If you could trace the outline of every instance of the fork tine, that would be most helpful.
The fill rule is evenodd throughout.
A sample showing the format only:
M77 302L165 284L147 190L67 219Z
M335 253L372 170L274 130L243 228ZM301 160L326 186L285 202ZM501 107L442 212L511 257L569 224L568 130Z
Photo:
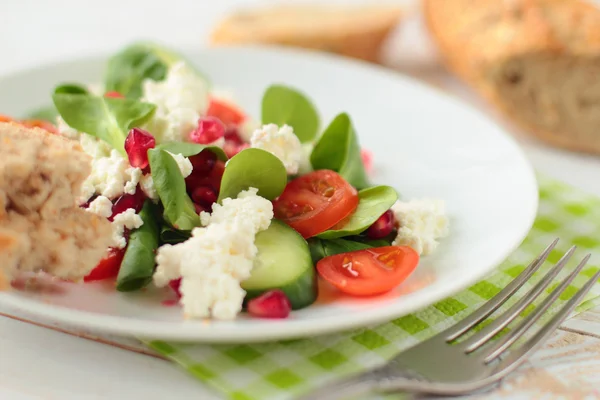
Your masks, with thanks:
M510 352L508 356L498 365L497 374L504 376L516 369L520 364L526 360L528 354L536 350L560 325L600 278L600 271L598 271L576 294L570 301L566 303L556 315L541 329L522 346L517 350Z
M492 346L489 354L485 357L484 362L489 363L501 354L524 334L535 322L539 320L544 313L556 300L580 272L587 263L590 257L589 253L579 264L575 270L549 295L539 307L524 320L518 326L499 341Z
M447 329L444 334L447 341L455 340L490 315L505 303L514 293L520 289L523 285L539 268L545 261L550 253L555 247L559 240L558 237L534 260L528 266L517 278L512 281L502 290L490 300L485 303L478 309L461 321Z
M536 299L543 290L547 287L563 268L571 257L577 247L573 246L567 252L551 270L530 290L527 294L490 324L460 344L465 347L465 352L469 353L477 349L490 340L493 336L499 332L518 316L524 309Z

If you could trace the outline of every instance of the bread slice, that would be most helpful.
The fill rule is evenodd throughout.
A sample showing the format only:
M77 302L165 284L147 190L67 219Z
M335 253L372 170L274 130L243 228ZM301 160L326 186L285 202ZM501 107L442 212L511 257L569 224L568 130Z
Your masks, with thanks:
M67 139L61 136L50 134L46 131L39 128L30 129L18 124L8 123L0 123L0 204L7 202L1 209L13 209L21 213L28 213L35 212L45 216L56 212L61 209L74 206L80 190L81 185L91 171L91 161L88 155L83 152L78 142Z
M38 128L30 129L13 123L0 123L0 289L20 272L34 272L43 271L60 278L78 280L86 276L105 254L112 241L112 228L107 219L99 217L79 208L75 203L80 191L82 183L91 170L91 160L77 143Z
M573 150L600 154L600 9L581 0L423 0L423 10L427 26L447 66L471 86L495 105L509 118L539 138L551 144Z
M8 276L10 280L19 273L28 272L38 272L42 271L53 276L68 280L79 281L91 271L106 254L108 248L112 242L112 228L108 220L86 211L77 207L72 207L59 211L55 217L49 218L43 218L37 213L25 215L10 210L0 221L0 255L2 262L1 275Z
M392 30L397 26L403 13L402 8L396 6L374 5L353 6L331 5L279 5L266 8L248 10L230 15L220 22L213 31L210 39L213 44L273 44L300 47L330 52L378 63L383 44Z

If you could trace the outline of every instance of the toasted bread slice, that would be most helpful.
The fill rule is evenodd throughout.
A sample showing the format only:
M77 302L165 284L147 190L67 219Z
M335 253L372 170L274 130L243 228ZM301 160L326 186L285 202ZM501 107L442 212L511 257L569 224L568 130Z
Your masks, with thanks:
M600 154L600 82L597 78L600 74L600 8L588 2L579 0L423 0L423 9L428 28L447 66L473 88L485 97L511 120L538 138L553 145L579 151Z
M374 5L355 6L315 5L281 5L249 10L230 15L218 24L212 33L210 41L214 44L277 44L325 51L374 62L379 61L382 47L389 34L398 24L403 14L403 9L396 6Z

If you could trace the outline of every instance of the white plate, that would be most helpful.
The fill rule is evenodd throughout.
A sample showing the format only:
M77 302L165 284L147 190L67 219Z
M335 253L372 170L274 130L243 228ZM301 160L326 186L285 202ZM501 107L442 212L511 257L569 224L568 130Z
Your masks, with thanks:
M532 168L515 142L485 117L456 100L394 72L341 58L288 49L230 48L211 49L190 53L190 58L210 76L216 86L231 90L241 105L255 117L259 117L261 95L269 84L280 82L298 87L314 100L326 124L337 112L347 111L355 123L361 144L374 153L376 171L375 182L395 186L405 199L416 197L434 197L446 200L450 222L450 236L444 240L434 255L423 258L416 272L403 284L391 293L376 298L360 299L341 296L323 286L319 301L311 307L293 313L289 319L273 321L241 317L233 322L184 321L179 308L160 305L163 293L152 290L136 294L122 294L105 284L55 284L54 289L39 292L17 291L0 294L0 303L17 307L44 317L95 330L142 337L189 341L220 342L244 342L303 337L381 323L413 312L451 295L484 277L518 246L532 225L537 209L537 186ZM0 113L17 116L49 102L49 95L55 83L67 81L92 83L101 80L105 57L42 66L0 79Z

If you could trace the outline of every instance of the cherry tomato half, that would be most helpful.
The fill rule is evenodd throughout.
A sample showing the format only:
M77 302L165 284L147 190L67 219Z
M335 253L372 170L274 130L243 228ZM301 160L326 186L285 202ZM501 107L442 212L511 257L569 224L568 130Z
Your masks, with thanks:
M117 276L123 259L125 254L125 249L117 249L111 248L109 252L88 275L84 277L84 282L88 282L93 281L102 280L115 277Z
M359 202L357 191L336 172L328 170L317 170L295 179L287 184L286 188L279 198L274 201L274 211L275 217L281 220L297 231L305 238L311 237L327 230L351 214L356 208Z
M316 268L321 277L341 291L347 294L357 296L367 296L381 294L389 291L401 283L415 270L420 258L417 252L408 246L386 246L339 254L323 258L317 264Z
M212 98L210 101L209 106L206 112L206 115L218 118L226 126L239 125L246 118L244 113L236 107L224 101L219 100Z

